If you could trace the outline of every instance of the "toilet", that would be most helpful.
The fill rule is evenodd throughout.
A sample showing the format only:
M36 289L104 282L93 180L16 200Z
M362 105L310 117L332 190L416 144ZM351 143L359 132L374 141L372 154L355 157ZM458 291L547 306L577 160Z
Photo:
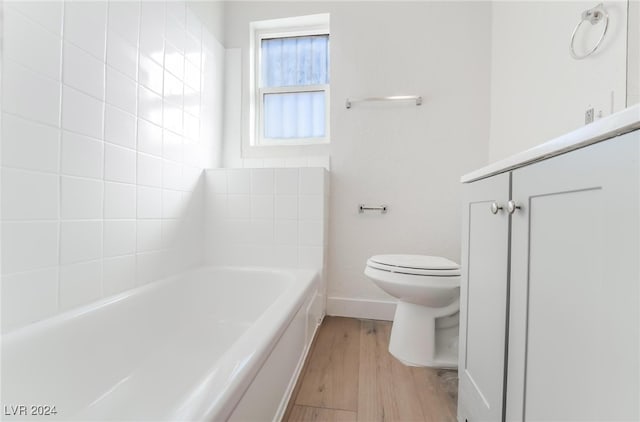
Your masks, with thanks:
M410 366L421 366L443 368L457 368L459 313L460 268L458 264L443 257L420 255L376 255L368 259L364 274L383 290L398 299L389 346L389 352L404 364Z

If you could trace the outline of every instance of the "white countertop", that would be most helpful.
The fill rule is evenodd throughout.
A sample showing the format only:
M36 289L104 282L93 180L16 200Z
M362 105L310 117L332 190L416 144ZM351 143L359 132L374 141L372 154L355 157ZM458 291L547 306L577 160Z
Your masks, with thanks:
M578 129L539 145L469 173L461 177L461 182L466 183L508 171L589 145L615 137L640 128L640 103L619 112L595 121Z

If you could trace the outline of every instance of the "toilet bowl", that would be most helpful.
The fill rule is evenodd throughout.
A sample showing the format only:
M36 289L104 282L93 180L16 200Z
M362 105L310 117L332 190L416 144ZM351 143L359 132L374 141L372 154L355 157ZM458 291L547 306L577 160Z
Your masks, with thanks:
M457 347L458 343L460 271L458 264L445 258L421 255L377 255L371 257L366 263L365 275L384 291L398 299L395 315L392 327L389 352L400 361L409 366L422 366L444 368L457 368Z

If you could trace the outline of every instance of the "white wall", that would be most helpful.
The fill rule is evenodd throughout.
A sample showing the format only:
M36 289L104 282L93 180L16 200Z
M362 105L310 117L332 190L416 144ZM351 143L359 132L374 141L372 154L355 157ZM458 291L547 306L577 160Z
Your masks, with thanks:
M610 24L605 40L596 53L583 60L575 60L570 56L569 43L573 29L580 19L582 11L595 6L597 2L581 1L527 2L496 1L492 3L491 108L491 127L490 160L495 161L546 141L584 125L584 112L590 105L605 116L625 108L626 86L626 71L627 1L605 1L604 5L610 16ZM592 45L602 29L602 24L593 27L586 22L576 37L576 48Z
M362 274L366 259L375 253L418 253L444 256L458 261L460 248L459 175L486 164L489 132L490 7L489 3L467 2L231 2L226 5L226 47L241 49L242 71L241 92L243 113L247 111L249 21L329 12L331 23L331 181L329 251L329 297L353 299L390 299ZM398 104L356 105L350 110L345 109L344 102L347 97L390 95L415 94L424 96L424 105ZM226 149L228 145L239 145L238 136L248 136L246 120L237 117L226 121L243 122L234 131L226 127L225 153L240 159L240 148ZM358 214L356 207L361 202L372 204L388 203L390 208L388 215Z
M4 2L2 98L2 287L2 328L3 332L139 285L203 262L202 167L214 165L220 154L223 48L183 2L164 3L138 2L71 2L21 3Z

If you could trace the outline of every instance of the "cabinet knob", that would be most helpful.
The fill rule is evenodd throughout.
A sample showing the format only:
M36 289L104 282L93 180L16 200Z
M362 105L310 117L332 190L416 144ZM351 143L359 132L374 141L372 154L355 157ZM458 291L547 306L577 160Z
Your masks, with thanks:
M497 214L499 210L502 210L503 208L503 206L498 205L498 203L497 202L493 202L490 207L491 213L493 214Z
M517 204L516 203L515 201L511 200L507 202L507 212L508 210L509 214L513 214L517 209L521 209L521 206Z

